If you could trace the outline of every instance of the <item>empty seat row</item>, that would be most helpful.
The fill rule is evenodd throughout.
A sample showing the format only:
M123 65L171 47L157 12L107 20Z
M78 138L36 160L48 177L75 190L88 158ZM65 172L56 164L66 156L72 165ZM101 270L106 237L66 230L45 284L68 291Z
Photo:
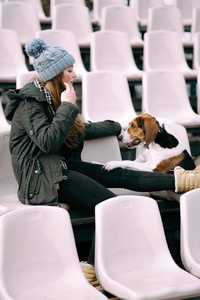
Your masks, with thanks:
M149 113L153 116L158 117L165 118L175 123L181 124L188 130L197 128L200 129L200 114L195 113L192 108L188 97L186 85L184 77L180 72L163 70L156 70L158 71L145 72L143 76L142 87L142 92L143 96L141 101L143 113ZM120 122L125 129L128 123L135 117L136 113L133 113L133 107L128 86L124 79L123 75L119 73L102 71L100 72L91 72L83 76L82 99L82 116L85 121L98 121L109 117Z
M22 4L24 8L26 7L25 4L29 4L33 5L32 6L32 10L34 11L35 9L36 13L34 17L37 16L35 17L39 20L40 24L51 24L51 18L47 16L46 15L43 8L42 1L40 0L4 0L3 2L7 4L8 3L10 4L6 5L7 7L7 11L11 10L13 9L14 11L17 7L15 3L16 2L20 2L25 3L23 4ZM25 8L24 14L26 14L26 10ZM4 13L5 15L6 13L6 9ZM12 20L11 18L10 21ZM34 12L33 13L34 15Z
M91 37L90 58L90 71L116 71L121 72L127 77L128 81L136 82L141 81L144 71L149 71L159 69L163 69L180 71L186 79L191 80L197 79L197 72L200 68L199 63L199 45L200 36L197 32L196 36L194 50L194 70L188 66L180 39L177 33L168 31L154 31L145 33L144 42L143 70L139 69L136 63L127 35L122 32L110 30L93 32ZM6 29L0 29L1 40L0 38L1 48L0 75L1 83L10 81L15 82L17 74L27 72L27 67L23 53L16 32ZM75 66L77 77L76 81L81 81L83 74L87 73L81 55L80 49L73 33L61 30L41 30L36 33L35 37L42 38L48 45L56 45L62 47L74 55L76 61Z
M90 14L92 23L101 25L102 12L102 8L107 6L114 5L121 6L123 7L129 4L129 7L134 8L135 13L137 21L140 25L147 25L148 21L148 17L149 9L153 7L163 6L169 6L176 7L180 9L183 25L191 25L192 21L192 10L197 7L200 7L200 0L150 0L152 1L146 0L128 0L130 1L122 0L93 0L92 3L91 12ZM41 0L35 0L37 1L29 0L23 0L23 2L32 4L35 6L39 20L43 23L50 23L52 15L53 10L56 5L65 4L73 4L77 5L86 6L86 0L50 0L50 5L49 13L50 17L47 17L44 13ZM5 0L4 3L19 1L17 0Z
M189 131L200 129L200 101L198 96L197 99L197 113L194 112L191 105L184 76L181 72L161 69L152 71L145 72L142 78L142 91L141 108L143 113L149 113L153 116L158 117L165 118L183 126ZM83 77L81 106L82 104L82 117L85 122L91 121L93 122L100 121L104 119L112 119L119 122L123 128L127 128L129 122L137 116L134 106L134 102L131 97L129 86L126 78L123 73L112 71L96 71L86 73ZM30 72L28 73L22 74L17 77L17 85L19 89L34 76L36 72ZM198 81L199 83L200 74L198 74ZM200 87L198 83L198 90Z
M95 211L95 270L99 281L103 289L122 299L130 300L135 299L192 299L200 296L199 238L199 217L198 217L200 189L188 192L182 196L180 207L181 219L181 251L182 259L187 271L179 267L173 259L169 250L158 205L154 199L142 196L122 196L111 198L97 205ZM39 206L28 206L8 213L0 217L0 271L1 275L0 288L1 300L64 299L70 300L79 299L85 300L89 299L104 300L109 299L88 283L82 272L80 265L69 214L66 210L57 207ZM17 226L17 230L13 230Z
M55 7L63 4L64 5L74 6L74 4L78 15L81 19L83 23L86 22L91 24L89 25L95 25L99 24L101 17L101 7L109 5L121 5L125 6L125 0L95 0L93 3L93 8L90 10L87 6L85 0L50 0L49 11L49 16L46 16L42 5L42 1L40 0L32 1L34 0L21 0L23 1L15 0L6 0L2 3L3 9L3 15L12 14L16 13L16 9L23 15L27 16L27 11L29 14L28 6L33 11L34 9L34 15L32 19L35 23L39 20L40 25L45 25L51 26L52 21L54 17L54 11ZM20 20L20 17L17 13L15 18ZM13 18L8 19L13 22ZM88 14L85 18L84 14ZM26 3L28 5L26 8Z
M137 19L138 22L140 26L148 26L149 19L148 18L149 11L151 8L162 7L166 7L166 6L178 8L180 10L181 18L181 19L183 26L191 26L193 21L193 9L198 8L200 8L200 0L150 0L152 1L146 0L130 0L130 7L134 8Z
M90 48L91 36L93 29L90 18L89 10L85 5L67 4L60 4L55 6L52 12L52 29L55 29L71 31L75 34L79 47L84 48ZM21 44L24 45L29 39L33 38L38 31L41 30L41 25L37 16L37 11L33 4L13 1L0 5L0 28L14 29L19 35ZM135 13L135 9L124 5L117 5L117 2L115 5L105 6L101 9L101 30L114 30L121 31L127 34L131 45L134 48L142 48L144 43L140 33ZM200 7L194 10L193 23L190 36L185 34L181 19L181 14L179 9L175 7L168 7L164 6L160 7L155 7L149 8L148 19L148 24L147 31L158 30L168 30L177 32L180 36L184 47L192 47L194 33L200 29L199 20ZM119 0L123 4L124 0Z

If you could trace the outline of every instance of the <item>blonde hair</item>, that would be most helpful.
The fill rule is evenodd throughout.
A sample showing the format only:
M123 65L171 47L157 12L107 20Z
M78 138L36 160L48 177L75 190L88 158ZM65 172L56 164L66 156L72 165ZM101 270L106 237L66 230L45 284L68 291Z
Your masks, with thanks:
M61 94L66 88L63 82L63 72L60 73L60 74L48 81L44 82L39 78L37 77L34 78L30 81L32 82L36 79L46 88L52 97L55 107L56 111L57 110L61 103ZM78 135L79 133L84 134L85 128L84 124L81 120L79 115L78 114L69 133L67 137L66 138L65 144L70 147L74 147L78 145Z

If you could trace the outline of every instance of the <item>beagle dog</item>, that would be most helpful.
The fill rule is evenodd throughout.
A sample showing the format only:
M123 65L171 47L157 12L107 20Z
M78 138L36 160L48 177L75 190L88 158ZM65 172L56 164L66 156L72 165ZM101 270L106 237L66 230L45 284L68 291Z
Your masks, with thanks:
M183 144L180 143L179 139L181 139L180 133L175 136L175 131L171 123L161 124L155 118L148 114L141 114L129 123L129 127L118 137L119 141L126 144L129 149L133 149L137 147L137 153L139 153L134 161L127 160L117 161L111 161L106 163L102 168L108 171L118 168L156 172L162 173L166 173L173 170L175 166L179 165L185 169L190 170L194 169L196 167L192 158L185 148Z

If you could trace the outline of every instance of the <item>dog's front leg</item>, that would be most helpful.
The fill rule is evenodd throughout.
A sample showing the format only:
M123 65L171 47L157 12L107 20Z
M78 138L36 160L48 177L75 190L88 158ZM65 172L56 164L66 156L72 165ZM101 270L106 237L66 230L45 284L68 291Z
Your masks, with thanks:
M121 168L125 169L134 170L148 171L152 172L152 166L146 163L142 162L126 160L122 161L110 161L105 164L104 163L103 169L109 171L110 171L117 168Z

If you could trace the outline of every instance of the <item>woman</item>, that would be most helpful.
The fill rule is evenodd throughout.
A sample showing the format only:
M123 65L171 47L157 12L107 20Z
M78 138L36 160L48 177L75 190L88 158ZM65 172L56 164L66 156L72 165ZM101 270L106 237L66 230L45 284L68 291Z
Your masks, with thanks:
M76 76L73 67L75 61L72 55L60 47L48 46L40 39L34 39L26 44L26 51L28 55L34 57L34 67L39 77L33 79L31 83L26 84L21 90L11 91L7 93L9 100L5 110L6 118L12 122L10 140L10 149L14 173L19 186L18 193L19 200L23 203L30 204L58 205L60 201L66 203L71 207L94 210L95 205L106 199L116 196L106 187L119 187L139 191L174 190L179 191L182 184L182 191L186 190L184 183L186 177L190 182L191 174L198 173L198 169L188 173L179 168L174 175L144 172L121 169L116 169L110 172L104 171L101 165L81 162L81 154L84 139L88 139L111 135L120 135L121 127L119 123L108 120L101 122L83 124L79 116L79 111L76 105L76 96L73 86L73 82ZM93 258L88 262L93 265Z

